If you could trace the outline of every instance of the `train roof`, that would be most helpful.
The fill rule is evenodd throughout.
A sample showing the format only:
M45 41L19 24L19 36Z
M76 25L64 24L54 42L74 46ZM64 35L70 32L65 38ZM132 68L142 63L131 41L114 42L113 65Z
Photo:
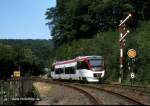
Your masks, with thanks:
M57 61L53 63L53 65L57 65L70 63L77 62L77 60L87 59L85 58L90 59L97 59L95 58L103 59L102 56L98 56L94 55L95 56L79 56L74 59L70 60L62 61Z
M102 56L92 55L94 56L78 56L80 57L83 58L81 57L92 58L102 58Z

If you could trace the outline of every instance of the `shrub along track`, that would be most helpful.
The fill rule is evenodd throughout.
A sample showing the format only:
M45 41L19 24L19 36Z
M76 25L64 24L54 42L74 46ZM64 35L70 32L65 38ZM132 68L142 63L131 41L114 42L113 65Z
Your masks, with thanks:
M115 92L113 91L98 87L88 84L71 83L67 82L64 83L64 82L53 81L49 79L33 78L32 79L32 80L37 81L49 83L61 85L63 85L67 87L72 88L76 90L77 90L82 93L86 96L88 97L92 104L97 105L106 104L102 102L100 97L95 97L94 95L98 93L98 92L102 92L102 91L110 95L112 95L119 99L125 99L123 100L128 101L129 104L144 105L148 105L137 100L130 97L124 95L120 93ZM94 90L96 90L91 92L97 92L93 95L88 89ZM120 103L123 104L125 103Z

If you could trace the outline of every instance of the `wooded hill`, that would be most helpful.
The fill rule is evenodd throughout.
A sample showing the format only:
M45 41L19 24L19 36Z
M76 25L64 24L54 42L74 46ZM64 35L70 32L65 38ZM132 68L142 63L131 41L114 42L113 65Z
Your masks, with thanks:
M19 65L20 67L22 77L23 76L28 75L38 75L43 73L43 68L48 67L48 58L52 51L52 41L50 40L32 40L30 39L26 40L22 40L16 39L18 40L10 39L1 39L0 42L0 78L7 77L5 78L10 77L10 76L14 70L19 70Z

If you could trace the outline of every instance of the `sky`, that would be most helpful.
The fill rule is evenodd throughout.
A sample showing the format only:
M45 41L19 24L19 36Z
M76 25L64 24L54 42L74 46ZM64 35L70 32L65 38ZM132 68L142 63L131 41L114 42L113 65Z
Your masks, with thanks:
M45 13L47 9L47 8L54 7L55 7L56 3L56 1L54 0L0 0L0 39L51 39L50 32L48 26L44 25L49 21L45 19Z

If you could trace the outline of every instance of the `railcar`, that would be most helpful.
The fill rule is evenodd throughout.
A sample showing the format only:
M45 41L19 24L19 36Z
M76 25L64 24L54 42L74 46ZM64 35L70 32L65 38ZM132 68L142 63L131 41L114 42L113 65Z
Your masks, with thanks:
M59 80L57 79L68 80L76 80L90 82L98 82L104 77L105 73L105 67L104 58L101 56L79 56L74 59L65 61L58 61L53 63L52 66L51 71L51 75L52 79Z

